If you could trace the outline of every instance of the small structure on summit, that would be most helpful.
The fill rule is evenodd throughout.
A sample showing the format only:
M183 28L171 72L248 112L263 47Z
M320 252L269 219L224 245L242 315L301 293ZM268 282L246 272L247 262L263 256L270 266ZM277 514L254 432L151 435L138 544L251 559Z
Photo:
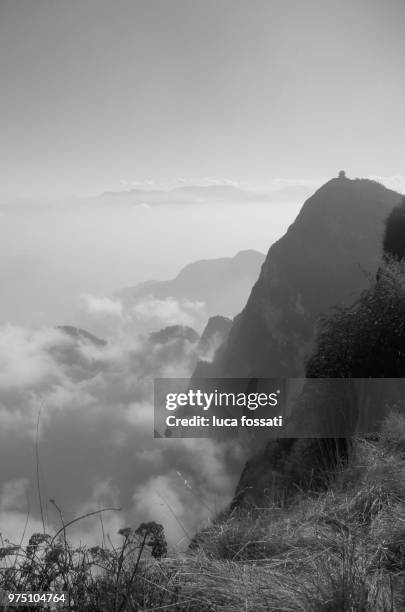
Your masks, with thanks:
M347 178L346 176L346 172L344 170L340 170L338 174L338 178L343 179Z

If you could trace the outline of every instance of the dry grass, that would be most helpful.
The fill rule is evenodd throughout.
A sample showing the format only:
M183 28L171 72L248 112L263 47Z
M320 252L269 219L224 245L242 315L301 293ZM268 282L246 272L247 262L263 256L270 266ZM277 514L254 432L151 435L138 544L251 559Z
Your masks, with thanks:
M36 590L40 587L66 587L71 595L68 610L109 612L145 610L256 612L402 612L405 607L405 418L395 413L387 420L379 441L356 440L349 464L342 469L331 486L322 493L298 492L293 502L283 507L271 506L256 512L233 513L200 534L195 551L172 558L149 555L149 540L140 541L132 532L123 534L123 546L117 550L104 547L72 549L63 535L52 543L46 539L37 543L35 550L20 550L3 554L0 587L8 589Z

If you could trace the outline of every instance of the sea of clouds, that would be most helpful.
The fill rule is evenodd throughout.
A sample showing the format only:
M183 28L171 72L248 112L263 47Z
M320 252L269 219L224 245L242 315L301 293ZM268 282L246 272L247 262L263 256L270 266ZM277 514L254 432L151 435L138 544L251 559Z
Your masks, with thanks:
M58 527L59 518L51 499L55 500L66 521L86 512L105 507L121 507L121 512L109 512L103 515L103 528L114 541L119 528L130 525L135 527L144 520L156 520L164 525L171 546L184 548L197 529L207 524L230 499L247 451L238 446L206 440L154 439L153 434L153 377L186 377L190 375L198 357L198 339L175 330L163 337L144 333L127 333L131 315L116 303L87 297L89 315L114 317L115 331L104 346L71 335L60 329L45 327L35 329L7 324L0 328L0 530L3 537L14 541L41 529L40 495L47 530L52 532ZM156 329L175 323L189 324L199 320L202 306L169 302L166 306L149 298L146 317L153 317ZM101 526L97 517L76 524L71 535L77 540L101 542ZM135 309L134 319L141 327L142 317Z

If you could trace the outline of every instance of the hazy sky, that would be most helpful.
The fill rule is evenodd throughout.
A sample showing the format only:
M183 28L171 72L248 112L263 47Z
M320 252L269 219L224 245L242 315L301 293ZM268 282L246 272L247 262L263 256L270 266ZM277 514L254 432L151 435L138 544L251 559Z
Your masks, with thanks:
M405 158L403 102L405 98L403 34L405 3L400 0L0 0L0 195L28 195L98 191L122 188L122 181L168 181L177 177L233 179L256 183L275 177L307 178L332 176L343 166L351 176L401 174L401 161Z

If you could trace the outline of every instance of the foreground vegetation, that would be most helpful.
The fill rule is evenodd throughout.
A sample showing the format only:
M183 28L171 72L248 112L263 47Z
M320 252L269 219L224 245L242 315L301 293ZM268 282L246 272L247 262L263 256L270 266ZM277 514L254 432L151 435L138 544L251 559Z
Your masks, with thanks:
M192 550L182 555L168 557L162 527L154 523L145 523L135 530L129 528L121 530L122 544L118 549L108 545L75 548L69 543L66 526L55 536L34 534L25 548L3 541L0 550L0 588L10 591L66 590L69 595L64 609L79 611L119 612L141 610L215 611L354 612L378 611L397 612L405 610L405 417L395 411L387 420L378 440L354 440L349 461L334 474L325 475L325 490L320 492L298 491L290 503L279 506L270 503L264 508L251 508L228 514L200 533Z

